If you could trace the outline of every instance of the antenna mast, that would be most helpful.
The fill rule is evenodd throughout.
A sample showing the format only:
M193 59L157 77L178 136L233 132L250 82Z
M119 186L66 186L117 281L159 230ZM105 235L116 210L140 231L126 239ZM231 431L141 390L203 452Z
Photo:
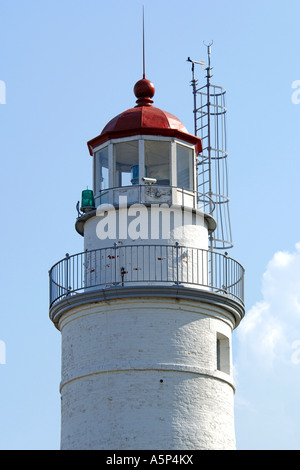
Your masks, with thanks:
M144 18L144 5L143 7L143 79L145 79L145 35Z
M211 199L210 211L216 220L217 226L215 232L210 235L210 250L217 249L230 249L233 245L232 240L229 209L228 184L227 155L226 146L226 118L225 96L226 90L222 87L211 84L212 75L211 58L211 43L207 44L208 65L205 69L204 61L198 62L188 58L187 60L192 63L192 76L191 85L193 90L194 104L194 133L201 138L203 149L202 153L198 156L197 169L198 188L199 196L206 195ZM195 65L200 64L206 71L206 83L203 87L198 87L198 80L195 79Z

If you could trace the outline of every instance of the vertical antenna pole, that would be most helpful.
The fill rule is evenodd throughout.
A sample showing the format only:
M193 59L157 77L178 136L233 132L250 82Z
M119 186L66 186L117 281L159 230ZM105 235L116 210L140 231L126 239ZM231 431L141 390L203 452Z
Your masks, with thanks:
M194 99L194 134L197 135L197 119L196 110L197 106L196 101L196 82L194 72L194 63L192 63L192 83Z
M210 89L211 67L210 63L211 49L211 43L207 45L208 59L208 67L206 68L207 72L207 110L208 140L208 144L207 148L208 154L208 159L209 181L209 192L208 192L210 204L210 214L212 210L212 176L211 145L211 112L210 93ZM213 237L212 232L209 237L209 247L211 259L210 262L210 272L211 280L210 278L211 287L213 287L214 279L213 241Z
M211 178L212 174L211 167L211 113L210 92L210 88L211 68L210 63L211 49L211 42L207 47L208 54L208 58L207 77L206 75L207 81L207 109L208 123L207 121L208 127L208 144L207 151L208 149L209 171L209 188L210 206L210 210L212 209L211 204L212 206L212 200L211 202L212 194L212 183Z
M194 117L194 135L197 135L197 130L198 132L197 125L197 81L195 78L195 64L198 64L202 66L203 69L204 67L204 61L198 62L193 60L189 57L188 56L187 61L192 63L192 77L191 84L193 89L194 101L194 111L193 109Z
M143 7L143 79L145 79L145 36L144 19L144 5Z

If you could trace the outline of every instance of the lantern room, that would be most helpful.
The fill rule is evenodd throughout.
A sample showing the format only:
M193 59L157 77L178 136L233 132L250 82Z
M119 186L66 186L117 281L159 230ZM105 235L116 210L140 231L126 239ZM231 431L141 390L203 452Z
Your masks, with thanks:
M196 157L202 149L201 140L197 137L190 134L180 120L171 114L153 106L154 86L149 80L143 78L137 82L134 88L134 92L137 99L135 107L129 109L112 119L104 128L100 135L88 142L89 151L94 160L94 179L93 183L95 206L105 203L117 205L120 194L128 196L128 203L157 203L162 202L172 204L184 205L195 208L199 205L199 196L197 192Z

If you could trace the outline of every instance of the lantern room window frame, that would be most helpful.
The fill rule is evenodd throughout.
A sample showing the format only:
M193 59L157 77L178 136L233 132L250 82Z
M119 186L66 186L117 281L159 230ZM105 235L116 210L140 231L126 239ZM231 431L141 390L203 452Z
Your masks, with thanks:
M145 169L145 141L162 142L169 142L169 183L160 183L159 178L155 186L174 187L182 188L186 191L194 192L197 190L196 179L196 163L195 146L177 138L161 136L141 135L128 136L130 137L112 139L102 144L94 149L93 158L93 183L95 200L100 197L102 191L106 191L115 188L128 187L138 185L144 185L148 183L141 178L147 177L155 177L155 173L151 176L146 174ZM129 144L134 141L137 141L138 182L134 184L127 184L123 186L119 184L117 172L116 163L116 144ZM188 164L188 182L187 187L178 184L178 156L177 152L178 146L183 147L188 152L190 152L190 161ZM100 169L99 152L102 152L106 147L108 151L108 188L101 189L100 184Z

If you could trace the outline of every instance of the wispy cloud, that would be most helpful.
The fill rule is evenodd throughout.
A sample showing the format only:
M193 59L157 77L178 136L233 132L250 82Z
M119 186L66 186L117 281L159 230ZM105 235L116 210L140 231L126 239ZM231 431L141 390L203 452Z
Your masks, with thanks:
M299 399L300 381L300 243L296 243L293 252L281 251L276 252L268 264L262 278L261 297L249 310L235 333L236 345L234 369L237 377L236 412L237 427L242 448L268 448L299 449L300 435L299 425L300 419Z
M296 340L300 339L300 242L295 245L295 251L291 253L284 251L280 251L276 252L268 264L262 279L262 298L254 305L250 308L238 329L237 336L240 343L247 353L248 357L259 360L261 365L269 367L277 361L291 361L292 349L292 345Z

